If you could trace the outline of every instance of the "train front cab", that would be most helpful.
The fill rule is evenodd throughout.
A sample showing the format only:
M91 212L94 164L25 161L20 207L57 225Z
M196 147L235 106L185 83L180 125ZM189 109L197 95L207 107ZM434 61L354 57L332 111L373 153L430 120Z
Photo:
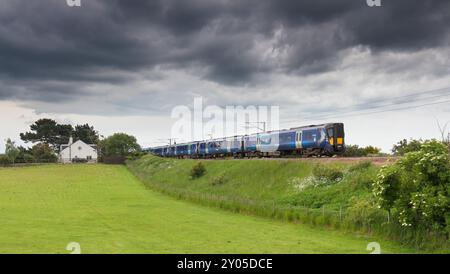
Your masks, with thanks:
M335 124L330 124L326 126L326 131L328 139L329 144L334 147L333 148L335 153L338 154L342 154L345 150L345 141L344 124L342 123L333 123Z

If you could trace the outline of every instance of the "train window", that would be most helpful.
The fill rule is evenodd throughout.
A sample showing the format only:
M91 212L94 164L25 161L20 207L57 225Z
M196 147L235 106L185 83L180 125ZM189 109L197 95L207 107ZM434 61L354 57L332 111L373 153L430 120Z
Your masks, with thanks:
M344 137L344 128L343 124L336 124L336 136L339 137Z
M308 141L310 141L317 142L318 136L318 135L317 131L313 130L315 131L310 130L312 131L307 131L303 133L303 140Z
M260 143L263 144L267 144L265 145L271 144L271 137L269 136L264 136L266 137L261 137L260 139Z
M333 128L329 128L328 131L328 137L330 137L330 138L334 137L334 132Z

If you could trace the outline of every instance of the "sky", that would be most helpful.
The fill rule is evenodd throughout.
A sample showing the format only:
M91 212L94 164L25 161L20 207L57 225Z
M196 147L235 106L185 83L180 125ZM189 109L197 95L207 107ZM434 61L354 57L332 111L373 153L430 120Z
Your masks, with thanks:
M345 122L346 143L377 146L388 152L394 143L404 138L440 138L437 121L442 125L450 120L450 1L428 0L382 0L381 7L369 7L365 0L295 0L242 0L238 1L218 0L155 0L149 1L81 0L81 7L69 7L65 0L1 0L0 5L0 154L4 149L4 140L9 137L21 144L19 133L28 130L30 124L38 118L52 118L61 123L79 124L90 123L105 136L118 132L125 132L136 136L142 147L160 145L160 139L169 138L174 121L170 110L179 105L192 106L195 97L202 97L206 105L280 106L280 124L282 128L328 122Z

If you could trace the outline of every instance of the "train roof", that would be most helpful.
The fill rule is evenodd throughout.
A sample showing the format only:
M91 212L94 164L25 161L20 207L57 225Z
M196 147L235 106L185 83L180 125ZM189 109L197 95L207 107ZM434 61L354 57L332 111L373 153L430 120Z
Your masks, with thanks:
M172 146L172 147L177 146L184 146L189 145L195 143L207 143L215 141L224 140L228 140L233 138L242 137L246 137L255 136L259 134L270 133L281 132L285 132L293 130L302 129L312 129L334 124L343 124L341 123L325 123L323 124L311 125L296 127L291 128L287 129L282 129L278 130L268 131L260 133L256 133L248 135L238 135L219 138L207 140L193 141L185 143L176 144L161 146L149 148L150 149L157 149L166 148Z

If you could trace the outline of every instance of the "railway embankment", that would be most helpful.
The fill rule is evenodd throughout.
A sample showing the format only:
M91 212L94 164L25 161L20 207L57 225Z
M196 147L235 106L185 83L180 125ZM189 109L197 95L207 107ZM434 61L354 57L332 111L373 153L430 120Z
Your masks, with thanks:
M442 239L429 235L420 237L403 229L398 223L393 221L388 211L378 208L373 192L373 183L380 169L380 163L391 163L389 159L378 159L374 163L365 159L346 161L335 159L279 159L263 160L259 159L249 160L201 160L164 158L148 155L140 159L128 162L127 166L146 186L172 196L207 206L220 208L238 213L262 216L290 222L300 222L315 226L344 230L350 233L358 233L362 235L378 235L418 248L442 250Z

